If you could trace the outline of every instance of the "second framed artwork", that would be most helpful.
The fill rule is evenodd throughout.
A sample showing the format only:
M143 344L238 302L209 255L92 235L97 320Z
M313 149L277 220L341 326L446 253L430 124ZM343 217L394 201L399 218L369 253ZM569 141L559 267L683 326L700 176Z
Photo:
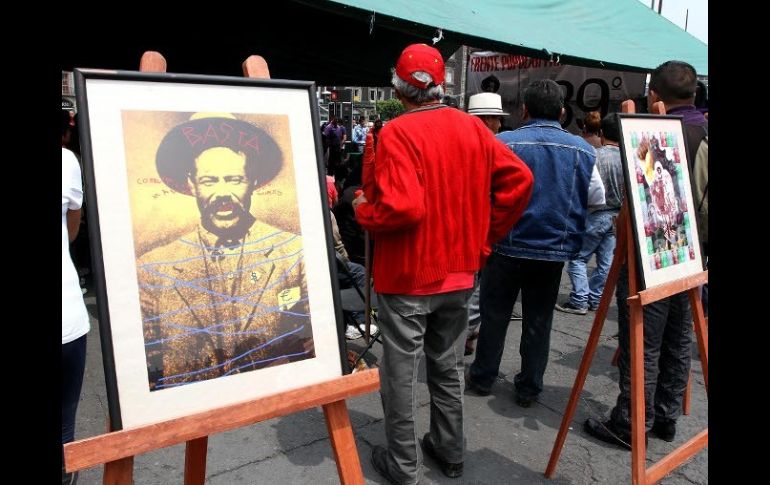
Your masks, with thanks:
M329 228L318 139L313 83L200 76L76 70L78 103L83 113L83 148L92 243L98 263L97 278L101 328L113 430L153 423L313 384L343 374L342 340L337 328L339 302L334 289Z
M651 115L619 114L621 137L621 153L626 181L626 202L629 206L643 289L659 285L701 272L703 268L691 187L689 160L681 117Z

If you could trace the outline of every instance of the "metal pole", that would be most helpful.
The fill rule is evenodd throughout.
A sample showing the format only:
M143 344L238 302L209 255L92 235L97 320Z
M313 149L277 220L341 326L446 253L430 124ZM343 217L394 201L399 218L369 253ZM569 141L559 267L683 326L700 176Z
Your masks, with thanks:
M365 241L365 277L366 281L365 290L365 341L369 344L371 333L370 329L371 327L371 254L369 234L368 231L364 231Z
M654 9L654 4L655 0L651 0L651 5L650 7L653 11Z
M685 31L687 31L688 24L689 10L690 9L686 9L686 16L685 27Z
M662 1L664 0L659 0L658 9L658 13L660 16L662 9Z
M460 89L459 108L463 111L465 107L465 103L467 84L467 76L468 54L468 50L467 46L461 46L461 75L460 79L461 83Z

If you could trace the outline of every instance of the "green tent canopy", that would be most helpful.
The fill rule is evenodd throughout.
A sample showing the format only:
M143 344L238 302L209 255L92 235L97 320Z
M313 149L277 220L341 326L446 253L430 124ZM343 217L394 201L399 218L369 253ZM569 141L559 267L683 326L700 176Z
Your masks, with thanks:
M374 15L374 30L395 23L407 28L407 23L414 23L442 30L443 37L449 42L505 52L555 60L567 64L627 70L650 71L663 62L674 59L692 63L699 75L708 75L708 46L637 0L377 0L336 0L311 3L326 4L331 11L342 12L348 10L348 15Z
M266 58L272 78L313 80L320 85L384 86L390 83L390 71L404 46L416 42L431 43L441 29L442 38L435 45L446 58L462 45L559 61L564 64L648 72L666 60L677 59L691 63L702 76L707 74L707 46L636 0L365 0L345 1L313 0L283 0L264 8L255 4L238 13L235 9L174 10L166 14L154 9L152 15L141 9L127 9L115 21L91 23L62 46L58 56L62 70L70 71L74 67L137 70L142 52L149 50L160 51L168 60L168 72L242 76L241 64L249 55L257 54Z

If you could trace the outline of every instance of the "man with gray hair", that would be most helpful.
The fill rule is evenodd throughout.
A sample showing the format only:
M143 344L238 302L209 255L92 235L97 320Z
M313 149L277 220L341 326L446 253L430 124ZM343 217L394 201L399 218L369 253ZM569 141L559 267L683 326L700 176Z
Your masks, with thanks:
M481 120L438 102L443 95L444 63L439 51L424 44L412 44L402 51L391 81L407 112L387 124L380 132L373 167L367 165L364 175L364 193L353 202L358 222L375 237L373 269L374 285L379 297L379 311L384 353L380 369L387 447L375 446L372 451L373 467L391 483L415 484L420 481L422 457L417 442L414 417L419 360L425 355L431 403L430 430L423 439L423 450L437 462L445 475L458 478L463 472L463 353L468 317L467 301L474 285L475 274L490 253L492 245L512 227L526 207L533 185L532 173L516 155L496 140Z

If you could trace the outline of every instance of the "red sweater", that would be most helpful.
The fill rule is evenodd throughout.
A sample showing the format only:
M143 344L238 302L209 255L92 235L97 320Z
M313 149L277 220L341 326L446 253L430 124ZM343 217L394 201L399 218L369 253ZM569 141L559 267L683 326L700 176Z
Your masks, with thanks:
M444 107L409 112L388 123L380 133L372 173L363 175L374 183L363 185L368 202L357 206L356 217L361 226L372 233L375 240L373 271L376 292L386 294L403 294L430 283L443 280L449 272L478 271L491 252L491 246L505 235L522 214L532 193L533 177L527 165L493 135L480 119L455 109ZM372 169L371 162L364 167L365 172Z

